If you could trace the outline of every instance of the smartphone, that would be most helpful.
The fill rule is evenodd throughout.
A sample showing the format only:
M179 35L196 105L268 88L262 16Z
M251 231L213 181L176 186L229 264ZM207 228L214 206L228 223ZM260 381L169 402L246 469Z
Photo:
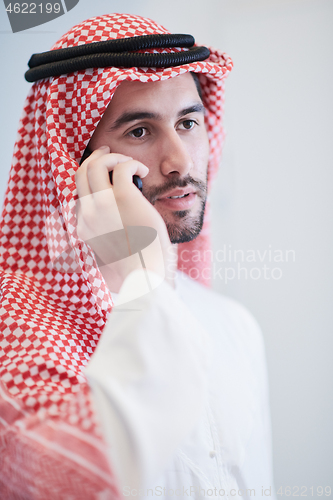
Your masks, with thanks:
M90 146L87 146L83 154L79 164L80 166L92 153L92 152L89 147ZM134 175L133 178L133 182L138 189L142 192L142 182L141 178L137 175ZM113 171L109 171L109 176L111 184L112 184L112 177Z

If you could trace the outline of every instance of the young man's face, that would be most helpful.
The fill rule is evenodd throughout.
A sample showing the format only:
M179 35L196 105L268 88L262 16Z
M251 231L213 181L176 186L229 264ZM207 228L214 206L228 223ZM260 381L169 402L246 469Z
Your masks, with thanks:
M135 82L123 82L117 89L103 117L95 131L90 142L90 148L94 150L103 145L109 146L111 152L130 156L149 167L149 173L143 180L143 194L154 206L164 219L169 232L170 240L174 243L189 241L196 237L201 230L206 197L209 144L204 119L204 108L191 73L187 73L167 80L149 83Z

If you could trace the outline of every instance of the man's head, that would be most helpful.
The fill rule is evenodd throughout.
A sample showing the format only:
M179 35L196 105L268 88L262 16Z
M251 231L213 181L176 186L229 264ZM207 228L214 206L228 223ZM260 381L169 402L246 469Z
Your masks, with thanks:
M170 79L150 83L136 82L123 82L117 89L102 119L96 129L90 142L90 149L94 150L103 145L109 146L111 151L130 156L149 167L149 173L143 180L143 193L163 217L168 229L171 241L177 243L190 241L198 235L202 227L207 189L207 171L209 152L209 144L205 121L205 110L195 81L190 72Z

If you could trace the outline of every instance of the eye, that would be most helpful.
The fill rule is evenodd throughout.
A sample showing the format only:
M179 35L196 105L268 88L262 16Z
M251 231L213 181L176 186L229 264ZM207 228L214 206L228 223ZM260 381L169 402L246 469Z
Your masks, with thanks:
M189 130L190 130L195 126L196 122L193 120L191 120L187 119L189 120L185 120L180 124L182 125L184 129Z
M139 128L134 129L129 132L128 135L129 135L136 138L140 138L144 137L147 133L147 129L143 127L139 127Z

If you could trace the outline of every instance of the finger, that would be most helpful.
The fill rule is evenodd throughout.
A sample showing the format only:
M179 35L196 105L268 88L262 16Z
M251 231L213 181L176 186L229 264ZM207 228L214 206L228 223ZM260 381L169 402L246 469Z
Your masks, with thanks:
M113 169L113 189L116 197L128 192L130 189L134 195L136 192L141 195L140 191L137 189L133 183L133 175L137 175L141 178L143 178L149 173L149 169L145 165L138 161L132 159L124 163L116 165Z
M106 154L110 151L108 146L104 146L95 150L82 164L76 172L75 177L77 191L79 198L91 194L91 191L87 176L87 167L89 163L93 160L98 158Z
M92 193L98 192L107 189L112 189L109 176L109 171L113 170L116 165L130 161L131 157L126 156L119 154L113 153L109 153L92 159L87 165L87 178L89 185L89 187Z
M90 194L91 194L90 188L88 183L86 169L86 165L82 164L76 172L75 177L76 186L77 190L78 197L81 198Z

